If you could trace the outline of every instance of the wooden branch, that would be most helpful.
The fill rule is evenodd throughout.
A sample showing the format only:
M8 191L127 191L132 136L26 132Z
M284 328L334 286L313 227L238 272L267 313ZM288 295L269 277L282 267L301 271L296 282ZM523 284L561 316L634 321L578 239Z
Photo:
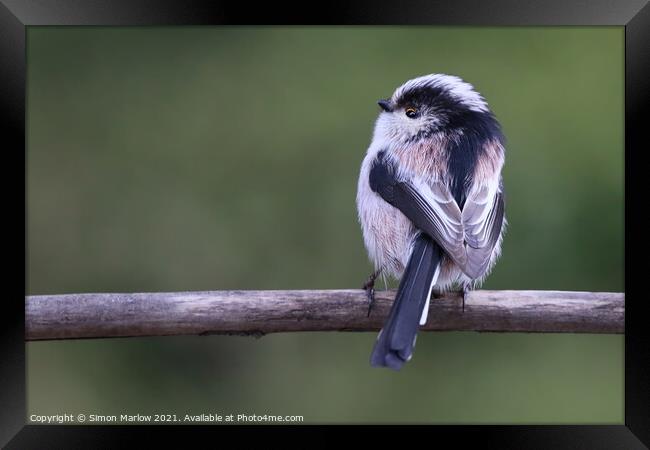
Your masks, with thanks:
M26 340L123 337L140 336L230 334L260 336L267 333L305 331L376 331L380 329L389 312L396 291L377 291L375 307L368 319L365 293L361 290L301 290L297 291L231 291L123 294L119 293L26 296ZM428 323L421 329L431 331L555 332L568 333L624 333L624 294L562 291L495 291L479 290L468 293L463 311L461 294L452 292L431 301Z

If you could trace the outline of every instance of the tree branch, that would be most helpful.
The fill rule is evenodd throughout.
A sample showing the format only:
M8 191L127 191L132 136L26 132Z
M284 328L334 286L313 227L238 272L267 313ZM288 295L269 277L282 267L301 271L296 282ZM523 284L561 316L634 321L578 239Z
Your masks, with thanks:
M375 307L368 319L366 298L364 290L300 290L296 291L231 291L156 293L103 293L26 296L26 340L123 337L140 336L230 334L257 335L278 332L313 331L378 331L385 321L395 294L393 290L377 292ZM449 293L431 300L428 323L420 329L431 331L557 332L564 333L624 333L624 293L554 291L497 291L479 290L468 292L463 312L461 293Z

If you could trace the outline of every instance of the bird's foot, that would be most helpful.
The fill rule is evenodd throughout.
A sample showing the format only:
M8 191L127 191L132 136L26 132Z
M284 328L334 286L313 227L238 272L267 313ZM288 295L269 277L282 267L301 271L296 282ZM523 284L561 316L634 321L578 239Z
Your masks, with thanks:
M367 317L369 317L375 302L375 293L374 286L375 282L381 271L382 270L377 270L370 275L363 286L364 291L365 290L368 302L368 310Z
M468 294L470 290L467 286L463 286L461 293L462 297L462 310L463 314L465 310L465 301Z

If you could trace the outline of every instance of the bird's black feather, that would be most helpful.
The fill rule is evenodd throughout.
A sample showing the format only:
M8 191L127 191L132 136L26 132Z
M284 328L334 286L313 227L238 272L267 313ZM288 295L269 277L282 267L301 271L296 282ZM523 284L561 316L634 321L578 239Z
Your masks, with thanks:
M419 329L419 322L426 304L433 278L440 262L441 254L439 246L427 235L421 233L416 237L410 258L401 280L397 293L388 318L375 344L371 357L371 365L378 367L387 367L398 370L411 358L414 349L416 336Z
M398 180L394 163L386 157L386 153L382 151L378 155L371 168L369 176L369 182L371 189L380 195L385 201L401 211L413 224L416 228L431 236L455 262L462 268L466 264L460 213L458 208L445 211L434 211L434 206L408 181Z
M462 209L473 180L473 174L479 159L487 157L485 153L486 145L490 140L495 140L504 145L504 138L499 125L496 119L491 112L465 110L449 116L450 117L446 127L452 135L456 135L455 139L450 140L447 150L447 172L451 180L450 189L458 205Z

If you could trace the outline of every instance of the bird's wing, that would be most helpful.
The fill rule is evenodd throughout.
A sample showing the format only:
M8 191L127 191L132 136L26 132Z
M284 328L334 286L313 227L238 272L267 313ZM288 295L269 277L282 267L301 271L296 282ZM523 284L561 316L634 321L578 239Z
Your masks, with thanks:
M495 182L494 185L483 184L470 192L463 208L461 216L464 229L464 237L466 244L467 258L464 272L473 279L481 276L487 270L494 248L497 243L501 233L504 217L504 197L502 189Z
M464 233L461 212L451 193L445 184L441 182L425 183L415 178L407 178L399 176L395 163L388 158L385 152L380 152L372 165L369 176L370 188L377 193L387 202L398 209L419 229L431 236L444 250L459 267L465 267L467 260L467 255L464 244Z

